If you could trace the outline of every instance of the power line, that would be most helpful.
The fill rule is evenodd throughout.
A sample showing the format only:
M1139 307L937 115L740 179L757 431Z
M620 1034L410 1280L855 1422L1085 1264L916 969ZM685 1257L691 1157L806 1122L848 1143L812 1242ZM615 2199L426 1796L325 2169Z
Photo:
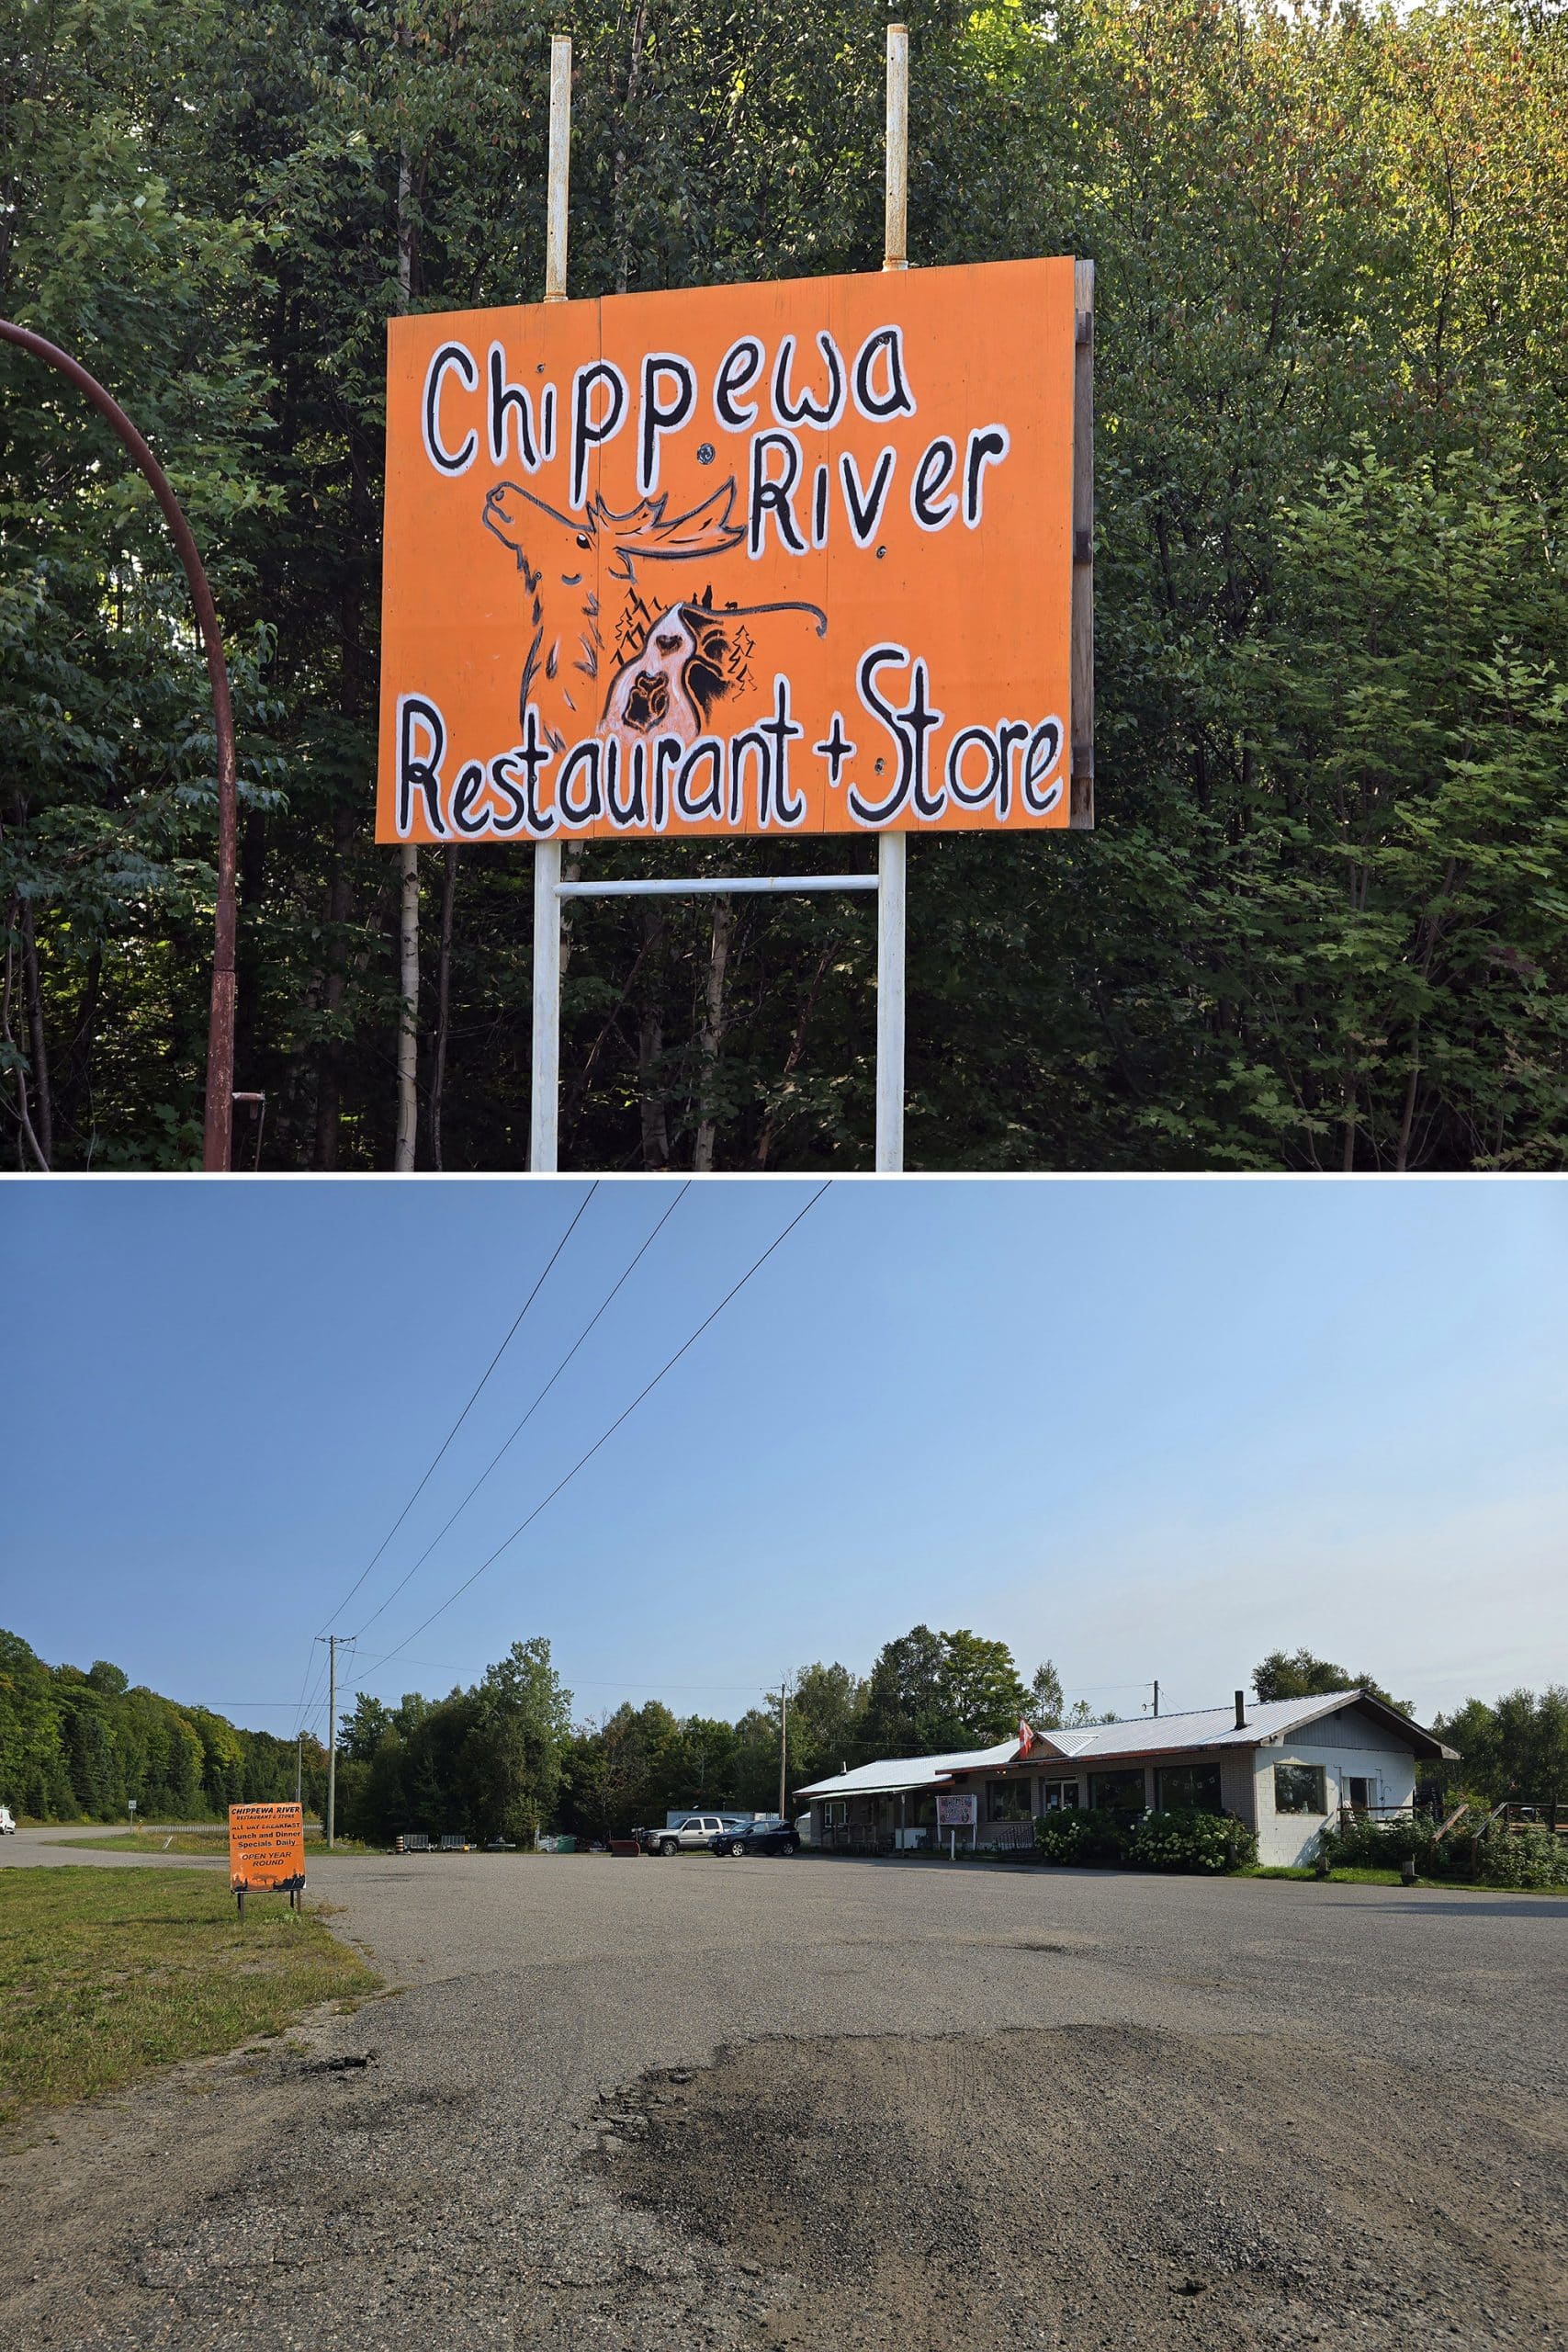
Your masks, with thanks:
M597 1179L590 1186L498 1350L408 1500L366 1566L321 1629L321 1638L373 1570L441 1461L513 1340L597 1190Z
M435 1550L515 1441L615 1299L690 1189L690 1180L686 1180L578 1336L502 1445L430 1544L360 1629L359 1639L392 1602Z
M610 1425L507 1537L406 1639L375 1661L365 1670L367 1677L401 1652L464 1593L516 1541L641 1405L820 1200L830 1185L830 1180L823 1183L694 1329Z

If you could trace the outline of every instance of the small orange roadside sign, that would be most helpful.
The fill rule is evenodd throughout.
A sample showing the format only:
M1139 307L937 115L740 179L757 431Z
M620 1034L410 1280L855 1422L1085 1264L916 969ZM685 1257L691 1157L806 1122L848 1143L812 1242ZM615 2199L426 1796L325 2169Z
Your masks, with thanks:
M1043 259L399 318L389 322L381 721L377 838L384 842L1066 828L1071 813L1075 277L1072 259Z
M297 1890L304 1883L305 1870L302 1811L299 1804L251 1804L229 1807L231 1884L234 1891Z

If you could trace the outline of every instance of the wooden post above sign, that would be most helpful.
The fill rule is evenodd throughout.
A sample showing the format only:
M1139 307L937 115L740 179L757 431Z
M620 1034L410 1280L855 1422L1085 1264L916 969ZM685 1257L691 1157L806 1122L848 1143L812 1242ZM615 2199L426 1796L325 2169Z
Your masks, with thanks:
M1084 264L1052 259L543 304L390 321L378 839L385 842L1054 829L1091 821L1092 277Z

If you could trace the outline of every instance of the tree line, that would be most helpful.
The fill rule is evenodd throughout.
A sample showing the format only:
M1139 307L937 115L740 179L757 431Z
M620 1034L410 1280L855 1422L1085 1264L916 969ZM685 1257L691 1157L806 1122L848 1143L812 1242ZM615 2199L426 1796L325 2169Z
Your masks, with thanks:
M1075 252L1097 262L1097 833L1089 838L923 841L910 861L908 1161L917 1167L1553 1168L1568 1144L1565 416L1568 279L1540 258L1568 248L1568 19L1540 0L1380 7L1308 0L1248 10L1229 0L912 0L911 255L926 265ZM584 295L874 267L880 258L883 25L872 0L0 0L0 309L73 349L132 412L164 458L208 556L235 666L243 788L237 1086L266 1101L243 1114L237 1151L276 1169L520 1167L528 1126L531 861L504 851L422 851L411 891L370 835L378 656L384 327L389 314L531 300L542 288L547 37L563 22L576 40L570 291ZM9 347L0 353L0 1133L20 1165L181 1168L197 1154L213 880L213 742L183 584L141 483L70 388ZM873 1117L874 916L855 899L578 902L564 962L562 1161L611 1168L867 1165ZM596 877L644 872L656 851L596 843L581 854Z
M770 1812L779 1806L781 1736L785 1740L785 1804L802 1785L878 1758L962 1751L1001 1742L1025 1719L1038 1731L1117 1721L1080 1698L1068 1706L1055 1665L1044 1659L1026 1683L1007 1644L965 1629L936 1632L922 1623L886 1643L865 1676L838 1662L808 1665L735 1720L677 1713L659 1700L622 1704L599 1719L578 1717L543 1636L518 1641L473 1684L433 1699L411 1692L394 1705L361 1692L339 1724L337 1822L341 1833L380 1845L409 1830L527 1843L544 1830L597 1839L660 1822L671 1808ZM296 1744L129 1685L114 1665L46 1667L18 1635L0 1633L0 1801L39 1819L116 1818L132 1796L145 1817L209 1818L233 1803L293 1798ZM1473 1797L1568 1803L1568 1687L1467 1702L1431 1726L1461 1753L1446 1783ZM1259 1702L1360 1688L1400 1706L1376 1679L1302 1650L1270 1652L1253 1671ZM310 1736L303 1740L305 1804L316 1810L325 1802L326 1750Z
M197 1820L223 1817L230 1804L293 1800L298 1765L301 1768L306 1807L318 1811L324 1796L327 1758L322 1744L309 1735L300 1743L237 1726L209 1708L175 1702L142 1686L131 1687L123 1669L103 1659L85 1670L70 1664L48 1667L19 1635L0 1630L0 1800L16 1813L47 1820L124 1818L132 1801L142 1819Z

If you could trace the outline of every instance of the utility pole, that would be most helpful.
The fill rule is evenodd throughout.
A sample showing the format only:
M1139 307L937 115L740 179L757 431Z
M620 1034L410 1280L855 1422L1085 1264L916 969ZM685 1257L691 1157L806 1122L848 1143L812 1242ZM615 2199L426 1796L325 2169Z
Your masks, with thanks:
M302 1810L302 1729L297 1737L297 1758L296 1801Z
M333 1848L335 1829L335 1768L337 1735L336 1682L336 1649L338 1637L332 1635L329 1639L330 1732L326 1829L326 1841L329 1851Z
M333 1849L335 1831L335 1770L337 1744L336 1651L341 1642L351 1645L354 1638L331 1635L316 1637L318 1641L325 1641L329 1648L329 1760L325 1820L326 1842L329 1851Z
M1159 1679L1156 1679L1153 1684L1153 1714L1156 1719L1159 1714L1160 1689Z
M786 1818L787 1715L787 1707L789 1692L787 1674L781 1681L781 1736L779 1815L781 1821Z

